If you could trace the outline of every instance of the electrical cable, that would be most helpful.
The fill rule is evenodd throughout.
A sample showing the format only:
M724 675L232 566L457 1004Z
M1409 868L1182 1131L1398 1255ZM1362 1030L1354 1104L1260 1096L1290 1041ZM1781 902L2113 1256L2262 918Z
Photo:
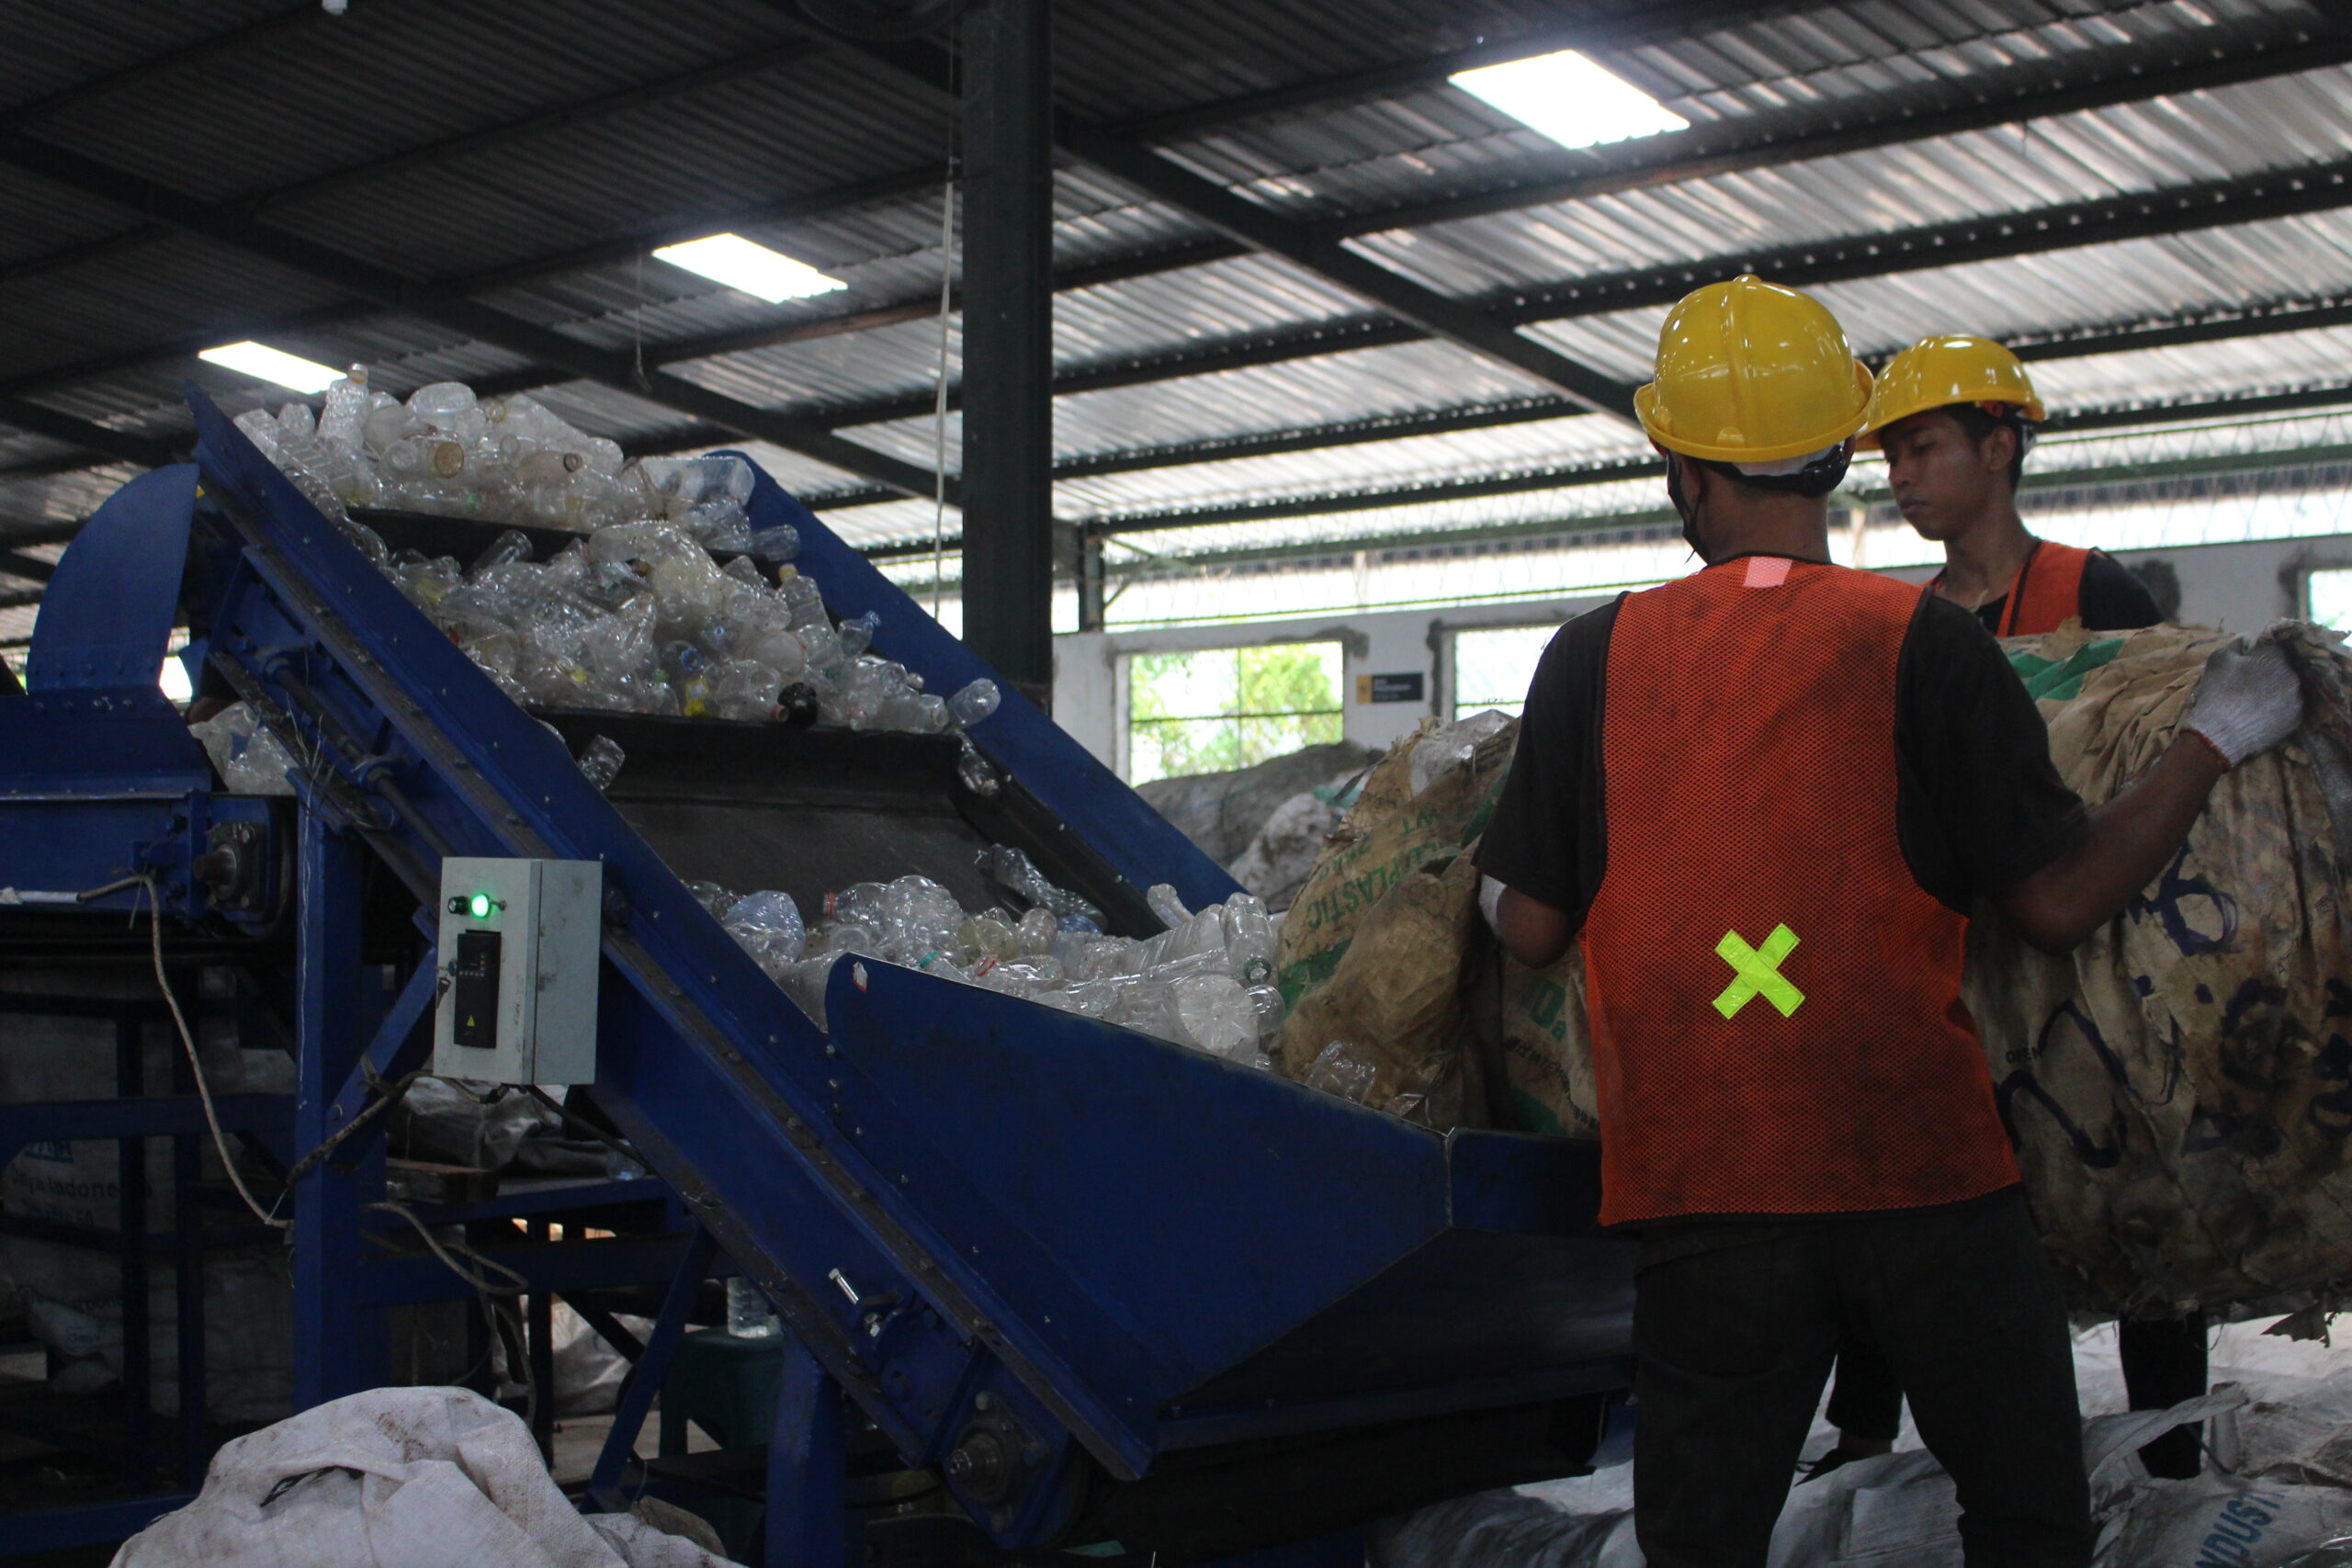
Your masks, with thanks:
M161 932L162 913L158 893L152 875L140 874L136 879L144 888L150 912L151 949L154 975L175 1026L193 1074L201 1106L215 1145L233 1188L250 1211L264 1224L276 1229L289 1229L293 1221L276 1217L274 1207L265 1210L247 1186L229 1148L195 1040L166 975Z
M366 1204L367 1210L391 1213L402 1219L416 1230L435 1257L460 1279L487 1295L518 1295L529 1292L529 1280L517 1271L461 1242L444 1242L435 1235L425 1221L399 1201L387 1199ZM511 1283L503 1285L473 1272L459 1263L453 1252L506 1277Z

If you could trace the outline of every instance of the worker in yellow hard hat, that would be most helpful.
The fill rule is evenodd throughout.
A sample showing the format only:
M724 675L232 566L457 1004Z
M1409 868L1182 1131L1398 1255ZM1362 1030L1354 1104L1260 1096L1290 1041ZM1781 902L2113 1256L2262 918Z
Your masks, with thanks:
M2094 1549L2064 1303L2030 1222L1983 1049L1959 993L1970 909L1989 897L2031 941L2063 952L2108 921L2167 863L2222 771L2287 735L2301 716L2301 686L2275 644L2216 655L2172 745L2141 780L2093 813L2057 775L2040 714L1996 643L1965 609L1912 585L1829 563L1826 496L1843 475L1873 386L1831 312L1804 294L1746 276L1695 290L1669 313L1635 412L1668 464L1668 490L1703 570L1571 621L1547 648L1527 695L1513 765L1477 851L1487 919L1517 962L1543 968L1581 939L1600 1134L1601 1224L1637 1235L1635 1529L1648 1568L1760 1568L1834 1356L1849 1335L1883 1352L1958 1489L1967 1563L2085 1568Z
M1895 499L1915 530L1945 547L1948 563L1933 581L1935 592L1972 610L1996 636L2040 635L2077 618L2089 631L2127 630L2157 624L2164 615L2141 580L2104 553L2038 539L2024 527L2016 504L2017 481L2046 412L2024 366L2007 347L1985 338L1957 333L1926 336L1896 355L1877 379L1858 446L1883 450ZM2124 1321L2118 1347L2133 1409L2165 1407L2206 1392L2205 1319L2186 1317ZM1816 1476L1848 1461L1888 1452L1899 1429L1902 1395L1890 1370L1865 1344L1842 1350L1827 1414L1840 1437L1809 1469ZM2150 1473L2175 1478L2196 1475L2200 1462L2198 1429L2183 1427L2141 1450Z
M1922 339L1895 356L1877 381L1858 446L1884 451L1891 487L1905 519L1922 536L1944 545L1947 563L1935 581L1935 591L1973 611L1996 636L2039 635L2078 617L2088 630L2131 629L2156 624L2164 615L2142 581L2104 553L2038 539L2025 528L2015 500L2023 463L2047 414L2020 361L2004 345L1980 336L1939 335Z

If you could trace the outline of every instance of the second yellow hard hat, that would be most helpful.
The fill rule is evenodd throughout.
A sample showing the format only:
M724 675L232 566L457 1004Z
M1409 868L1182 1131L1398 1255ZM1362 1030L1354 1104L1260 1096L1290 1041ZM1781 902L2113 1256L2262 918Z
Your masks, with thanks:
M1952 334L1926 337L1898 354L1879 378L1858 446L1870 449L1879 446L1878 432L1899 420L1933 409L1965 403L1999 405L2018 409L2030 423L2041 423L2046 413L2018 357L2002 344L1983 337Z
M1634 411L1658 446L1685 456L1733 463L1766 463L1804 456L1840 443L1860 429L1871 398L1872 377L1852 355L1841 325L1826 307L1804 293L1746 276L1694 290L1676 305L1661 330L1654 380L1636 392Z

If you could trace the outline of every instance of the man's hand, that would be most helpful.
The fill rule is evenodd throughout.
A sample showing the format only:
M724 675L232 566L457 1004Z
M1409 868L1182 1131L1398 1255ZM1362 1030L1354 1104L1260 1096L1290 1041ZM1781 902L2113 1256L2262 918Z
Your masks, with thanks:
M2182 726L2210 742L2232 768L2280 744L2295 728L2302 717L2302 694L2299 677L2277 641L2246 638L2219 648L2210 658Z

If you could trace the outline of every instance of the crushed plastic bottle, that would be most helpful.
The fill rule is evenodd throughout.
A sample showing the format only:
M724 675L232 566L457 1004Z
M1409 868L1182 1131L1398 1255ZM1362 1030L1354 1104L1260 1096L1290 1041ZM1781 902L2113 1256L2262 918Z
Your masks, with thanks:
M1346 1041L1333 1041L1327 1044L1309 1066L1301 1081L1309 1087L1361 1105L1368 1102L1378 1069L1373 1056L1362 1047Z
M1478 745L1508 725L1511 718L1498 710L1489 709L1436 728L1415 744L1408 766L1410 785L1416 796L1428 788L1434 780L1455 768L1467 764Z
M607 737L600 734L592 737L575 760L582 772L600 793L609 790L626 761L626 750Z
M1257 975L1259 954L1250 941L1228 942L1228 929L1250 932L1264 908L1246 895L1187 916L1182 926L1146 941L1103 935L1085 914L1059 915L1057 908L1092 912L1092 906L1046 881L1021 850L995 845L979 858L991 881L1026 908L967 910L941 885L918 875L850 886L826 897L795 948L759 948L743 928L755 899L790 900L780 894L753 894L730 906L725 889L692 885L727 926L809 1015L822 1024L823 993L831 963L846 953L888 963L1116 1024L1245 1066L1267 1067L1266 1049L1281 1033L1284 1013L1279 989Z
M722 905L721 927L775 978L803 956L807 935L799 908L786 893L767 889L744 896Z
M295 763L271 731L260 726L249 705L241 702L190 728L231 793L244 795L293 795L296 792L285 774Z
M779 1320L767 1299L755 1283L741 1275L729 1277L726 1282L727 1332L734 1337L763 1339L779 1337L782 1331Z

